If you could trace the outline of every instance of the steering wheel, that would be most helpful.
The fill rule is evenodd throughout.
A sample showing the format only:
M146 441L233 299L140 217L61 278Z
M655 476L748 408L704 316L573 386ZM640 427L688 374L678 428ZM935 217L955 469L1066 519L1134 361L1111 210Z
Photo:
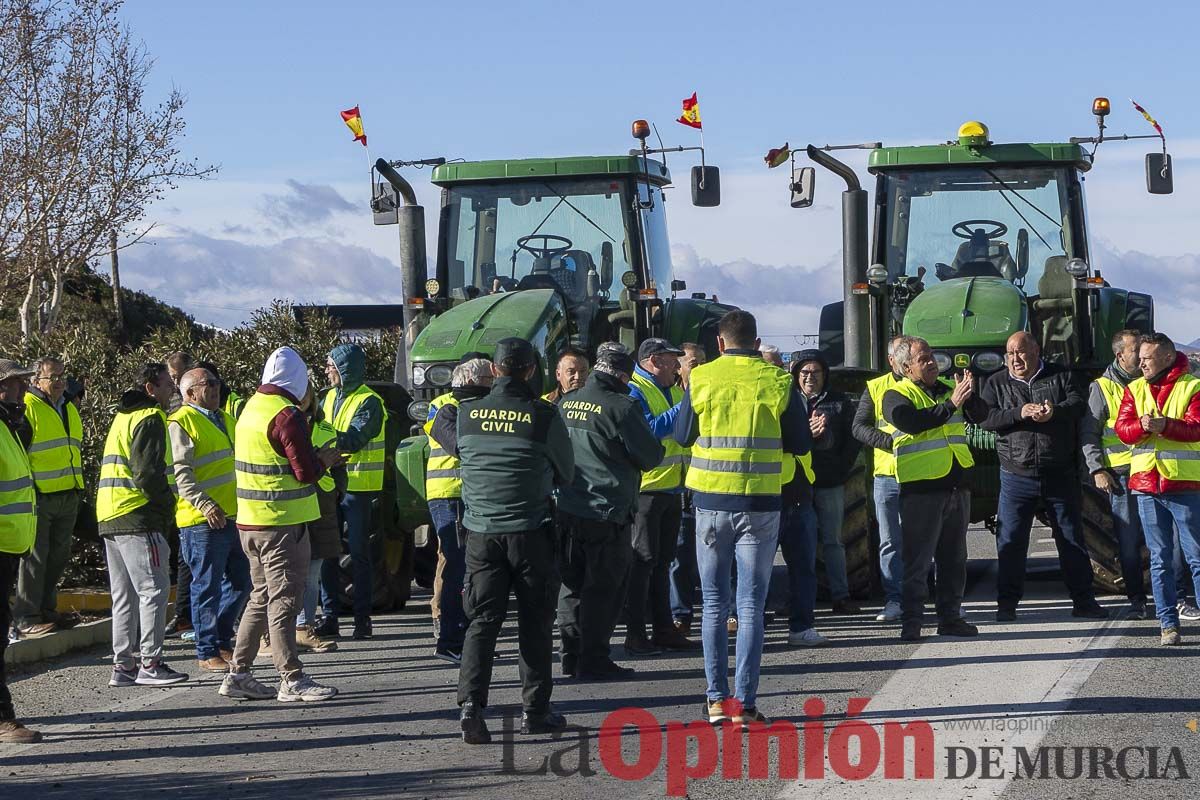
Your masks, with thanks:
M530 253L536 258L549 258L562 255L572 249L574 243L569 239L563 236L544 234L532 234L518 238L516 243L517 247ZM539 248L532 246L527 243L533 240L542 240L543 246ZM560 246L550 247L550 241L561 242Z
M1005 235L1008 231L1008 226L999 221L984 219L974 219L959 222L953 226L952 233L959 238L970 240L974 237L975 232L970 226L983 225L992 226L993 230L983 232L984 237L989 240L995 240Z

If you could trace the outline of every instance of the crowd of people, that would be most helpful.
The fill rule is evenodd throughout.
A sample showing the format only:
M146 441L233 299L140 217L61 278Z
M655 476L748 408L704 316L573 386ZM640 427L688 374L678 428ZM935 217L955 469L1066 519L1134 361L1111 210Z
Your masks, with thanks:
M1190 597L1200 574L1200 383L1167 336L1122 330L1113 340L1114 362L1087 388L1067 369L1045 361L1031 335L1017 332L1007 342L1004 368L982 379L967 372L944 378L927 341L899 336L888 345L889 373L869 381L857 402L832 387L829 365L819 350L797 351L786 365L778 349L761 345L752 314L731 310L719 322L716 359L697 344L647 338L634 353L616 342L558 354L555 390L536 396L537 353L526 339L502 339L493 353L468 352L453 371L450 391L430 403L425 491L439 554L433 601L435 657L458 665L461 737L470 745L491 741L485 717L498 638L515 594L524 733L551 733L567 723L551 704L556 621L562 676L590 682L627 679L635 669L614 659L613 635L623 621L625 661L670 651L702 653L706 687L703 717L712 723L767 721L756 701L765 631L774 616L765 608L777 551L786 562L787 644L806 648L829 643L816 626L819 547L833 612L857 616L842 538L845 494L863 447L872 466L884 604L875 621L899 624L902 640L919 641L931 591L939 636L975 637L980 630L963 616L972 459L968 427L994 433L1001 467L997 523L997 622L1017 619L1033 516L1046 512L1075 618L1106 619L1110 613L1097 602L1082 518L1084 480L1110 498L1130 619L1149 616L1141 548L1150 552L1150 587L1163 645L1180 644L1180 619L1200 619ZM315 703L338 693L307 675L298 652L336 649L345 590L340 559L346 532L354 639L372 637L371 514L384 483L386 406L364 382L365 354L352 343L332 349L324 366L329 388L319 395L303 358L285 346L267 358L259 388L247 399L228 390L216 366L181 353L144 366L121 397L104 445L95 509L107 561L112 603L113 687L173 685L189 679L163 660L164 638L176 634L194 642L198 669L224 675L218 693L233 699ZM3 649L11 639L48 633L79 620L58 610L57 592L84 497L78 393L69 391L62 360L46 356L30 368L0 359L0 615L0 690L0 742L35 743L40 735L19 723L3 675ZM275 689L256 679L252 664L267 651L280 677ZM177 588L175 619L166 621L173 569ZM735 664L731 687L728 646L735 636Z

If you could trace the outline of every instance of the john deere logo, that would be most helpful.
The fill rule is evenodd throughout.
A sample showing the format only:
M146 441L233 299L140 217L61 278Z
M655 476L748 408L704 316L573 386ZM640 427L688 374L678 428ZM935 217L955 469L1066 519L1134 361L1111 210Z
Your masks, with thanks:
M970 364L970 358L969 354L962 353L954 355L954 365L959 368L967 368Z

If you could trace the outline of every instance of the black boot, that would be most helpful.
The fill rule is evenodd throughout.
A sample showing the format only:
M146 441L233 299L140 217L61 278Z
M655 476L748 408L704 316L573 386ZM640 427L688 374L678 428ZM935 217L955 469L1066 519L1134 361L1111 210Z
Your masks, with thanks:
M463 741L468 744L487 744L491 742L491 737L482 713L482 709L473 701L467 701L462 705L461 710L460 722Z

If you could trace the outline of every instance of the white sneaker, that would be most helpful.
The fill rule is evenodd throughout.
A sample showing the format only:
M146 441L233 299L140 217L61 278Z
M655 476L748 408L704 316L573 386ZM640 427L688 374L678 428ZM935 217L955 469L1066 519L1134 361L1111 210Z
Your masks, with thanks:
M788 633L788 644L793 646L814 647L827 645L830 641L818 632L815 628L811 628L801 631Z
M303 676L296 681L281 680L276 699L281 702L315 702L327 700L336 696L338 692L336 688L319 684L307 676Z
M243 673L229 673L224 678L218 692L222 696L234 699L259 700L268 699L275 695L275 691L256 680L250 672Z
M893 601L887 601L881 613L876 616L876 621L881 622L892 622L900 620L902 615L902 611L900 603Z

